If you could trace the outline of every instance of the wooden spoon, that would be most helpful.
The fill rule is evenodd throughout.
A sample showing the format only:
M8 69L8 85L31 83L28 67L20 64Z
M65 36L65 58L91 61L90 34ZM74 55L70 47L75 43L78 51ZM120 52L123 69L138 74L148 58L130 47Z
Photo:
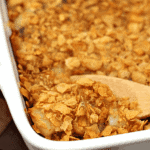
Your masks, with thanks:
M139 107L142 111L137 117L141 119L145 118L150 117L150 87L145 85L140 84L132 81L127 80L114 77L110 77L101 75L80 75L78 76L73 76L70 78L74 81L78 80L80 78L88 78L93 80L94 81L100 82L104 84L107 84L110 88L114 94L116 96L121 98L122 97L129 97L129 101L131 102L133 101L137 101L139 105Z

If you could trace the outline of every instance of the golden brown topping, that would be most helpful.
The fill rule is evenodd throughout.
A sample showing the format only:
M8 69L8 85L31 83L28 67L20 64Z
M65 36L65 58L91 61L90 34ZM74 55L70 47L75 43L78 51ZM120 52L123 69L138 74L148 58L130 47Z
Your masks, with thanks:
M94 82L90 79L86 78L82 78L78 80L77 81L76 83L83 86L88 86L86 87L92 86Z

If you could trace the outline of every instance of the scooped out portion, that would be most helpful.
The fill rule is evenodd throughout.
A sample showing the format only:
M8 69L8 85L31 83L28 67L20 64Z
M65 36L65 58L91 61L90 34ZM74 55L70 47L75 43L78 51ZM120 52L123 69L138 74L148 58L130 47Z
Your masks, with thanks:
M85 78L80 78L75 82L65 83L61 83L54 86L48 91L44 90L39 96L33 107L28 109L28 111L34 123L33 128L37 133L39 133L48 139L59 141L70 141L75 140L96 138L126 133L130 132L143 130L148 121L142 121L137 118L137 116L140 112L140 111L136 102L130 103L128 97L121 98L117 98L112 92L108 86L99 82L92 81L91 79Z

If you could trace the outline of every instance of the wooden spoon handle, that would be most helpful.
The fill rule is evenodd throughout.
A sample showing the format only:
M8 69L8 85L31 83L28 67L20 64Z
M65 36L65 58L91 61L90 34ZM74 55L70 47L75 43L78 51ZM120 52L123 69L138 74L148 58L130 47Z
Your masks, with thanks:
M130 102L135 101L137 100L139 107L143 112L138 115L139 118L145 118L150 116L150 87L131 81L118 78L105 76L101 75L83 75L79 76L73 76L70 78L74 81L78 80L79 78L83 78L83 77L91 79L95 81L100 82L104 84L107 84L110 88L114 94L115 95L118 97L129 97Z

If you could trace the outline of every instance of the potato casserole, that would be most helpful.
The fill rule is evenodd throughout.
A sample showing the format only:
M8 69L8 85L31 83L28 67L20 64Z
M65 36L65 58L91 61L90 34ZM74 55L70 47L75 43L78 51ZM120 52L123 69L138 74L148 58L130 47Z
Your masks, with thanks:
M141 120L136 117L140 111L136 102L130 103L127 97L119 98L115 96L107 85L86 78L82 78L74 82L69 77L76 75L93 74L111 76L134 81L146 85L150 85L150 6L149 0L66 0L7 0L8 14L10 20L8 24L12 31L11 42L19 73L21 89L20 90L26 101L27 110L32 120L32 128L38 133L48 139L59 141L67 141L96 138L101 137L108 136L149 129L150 125L147 120Z

